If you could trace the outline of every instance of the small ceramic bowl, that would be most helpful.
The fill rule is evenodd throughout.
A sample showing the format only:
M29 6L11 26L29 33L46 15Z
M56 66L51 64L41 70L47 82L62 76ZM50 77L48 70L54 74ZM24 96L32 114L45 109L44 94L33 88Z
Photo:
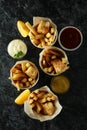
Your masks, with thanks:
M13 85L18 89L16 90L24 89L28 89L29 87L29 89L34 86L35 86L39 79L39 73L38 69L35 64L30 61L26 60L21 60L23 61L17 61L13 67L12 67L10 71L10 75L9 79L11 80Z
M77 50L82 44L83 40L83 36L80 30L77 28L73 26L69 26L65 27L62 29L61 30L59 33L58 40L60 45L64 50L71 51Z
M39 56L39 64L42 70L47 74L53 76L58 75L65 71L69 68L68 64L69 64L67 56L65 52L61 49L57 47L53 46L52 47L48 47L43 50L42 51Z
M58 38L57 26L52 22L53 21L48 18L40 17L34 17L33 20L33 27L37 34L34 36L30 30L29 35L29 36L32 44L36 47L42 49L48 47L46 46L51 46L55 44Z
M18 39L15 39L11 41L8 45L7 49L8 53L11 57L15 59L19 59L25 56L27 52L27 46L26 45L22 40Z

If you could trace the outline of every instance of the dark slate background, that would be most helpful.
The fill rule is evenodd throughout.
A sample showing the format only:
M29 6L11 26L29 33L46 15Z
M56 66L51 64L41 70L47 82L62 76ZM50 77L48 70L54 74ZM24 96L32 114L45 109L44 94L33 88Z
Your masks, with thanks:
M33 0L0 0L0 130L49 130L87 130L87 114L86 116L87 108L87 0L45 0L47 1ZM42 123L37 120L32 119L27 116L24 112L23 109L23 105L19 106L14 103L14 99L21 93L16 90L16 88L12 86L10 81L8 80L10 68L14 65L17 60L12 59L8 54L7 51L7 46L10 41L17 38L23 40L26 44L28 48L28 52L26 56L20 60L28 59L26 60L30 60L33 62L37 65L40 72L40 79L38 83L32 90L33 90L40 87L44 85L48 85L50 88L50 82L52 77L50 77L44 74L41 70L38 64L38 60L39 54L41 51L41 49L38 49L33 46L30 41L29 38L23 38L18 32L16 24L18 20L21 20L25 22L28 21L32 24L32 20L33 16L37 16L48 17L57 25L58 32L64 27L70 25L76 26L77 27L82 31L84 39L83 38L83 43L82 45L78 50L71 52L66 51L67 54L69 59L70 65L70 69L62 74L66 76L67 76L70 81L70 87L69 91L65 94L61 95L58 95L59 99L60 102L63 107L63 109L61 113L54 119L50 121L44 122ZM55 45L61 48L58 43L58 40Z

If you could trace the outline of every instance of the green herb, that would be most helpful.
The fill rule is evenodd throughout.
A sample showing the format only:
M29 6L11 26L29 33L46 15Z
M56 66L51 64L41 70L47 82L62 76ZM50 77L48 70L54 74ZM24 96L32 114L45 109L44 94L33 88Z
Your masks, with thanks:
M18 53L14 55L14 58L19 58L23 56L25 54L21 51L18 52Z

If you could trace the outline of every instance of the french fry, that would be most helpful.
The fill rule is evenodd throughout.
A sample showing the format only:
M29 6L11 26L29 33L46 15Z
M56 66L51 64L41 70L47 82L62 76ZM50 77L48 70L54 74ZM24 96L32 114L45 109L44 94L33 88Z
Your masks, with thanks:
M45 24L45 26L49 28L51 25L49 21L46 21Z
M30 83L33 79L32 78L28 78L28 80Z
M35 106L35 103L32 103L31 106L32 110Z
M43 38L41 39L40 40L41 43L40 43L42 46L43 48L46 44Z
M33 32L29 32L29 35L30 39L34 39L36 37L31 33Z
M25 23L25 24L31 32L35 35L37 35L37 33L30 23L28 22Z
M37 111L36 109L37 113L41 113L39 112L43 109L42 108L39 102L35 102L35 103L37 107Z
M29 101L30 105L31 104L35 101L34 100L30 98Z
M14 73L23 73L21 72L23 71L16 69Z
M50 31L52 35L54 32L55 34L55 28L52 27Z
M32 43L36 44L34 45L39 45L40 42L38 40L34 39L30 40L32 41Z
M19 88L23 88L23 83L19 83Z
M38 97L36 94L33 99L35 101L37 101Z
M37 95L39 97L37 98L42 98L45 94L45 92L43 91L41 92Z
M49 39L45 37L44 40L44 41L48 43L49 41Z
M39 101L41 104L47 102L47 99L45 98L41 98Z
M34 79L29 83L33 84L37 81Z
M48 72L48 68L46 67L42 69L44 70L43 71L47 73Z
M24 73L27 69L26 64L26 62L23 62L21 65L22 66L22 70Z
M51 35L49 39L50 42L53 42L55 39L54 35Z
M49 74L51 71L52 73L53 67L53 66L50 66L48 69Z
M35 37L36 41L37 39L41 39L45 37L44 36L43 34L37 34Z
M21 81L21 82L26 83L27 82L27 78L23 78Z
M11 78L10 76L11 80L20 80L25 77L28 77L23 73L16 73L18 74L14 74Z
M30 63L26 63L26 65L25 65L27 68L31 66Z
M11 68L10 72L15 73L15 71L18 69L14 67L12 68Z
M48 32L46 35L47 38L50 38L51 36L52 35Z
M18 80L16 83L17 90L19 91L20 89L20 85Z
M21 64L17 64L15 67L20 70L21 70Z
M30 83L27 81L26 83L25 81L26 87L28 87L30 86Z

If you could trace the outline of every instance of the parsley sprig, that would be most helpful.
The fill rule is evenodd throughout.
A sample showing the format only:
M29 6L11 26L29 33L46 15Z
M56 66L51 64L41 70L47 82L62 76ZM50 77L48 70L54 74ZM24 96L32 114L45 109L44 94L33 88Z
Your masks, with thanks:
M24 54L22 51L19 51L18 53L14 55L14 58L19 58L25 55Z

